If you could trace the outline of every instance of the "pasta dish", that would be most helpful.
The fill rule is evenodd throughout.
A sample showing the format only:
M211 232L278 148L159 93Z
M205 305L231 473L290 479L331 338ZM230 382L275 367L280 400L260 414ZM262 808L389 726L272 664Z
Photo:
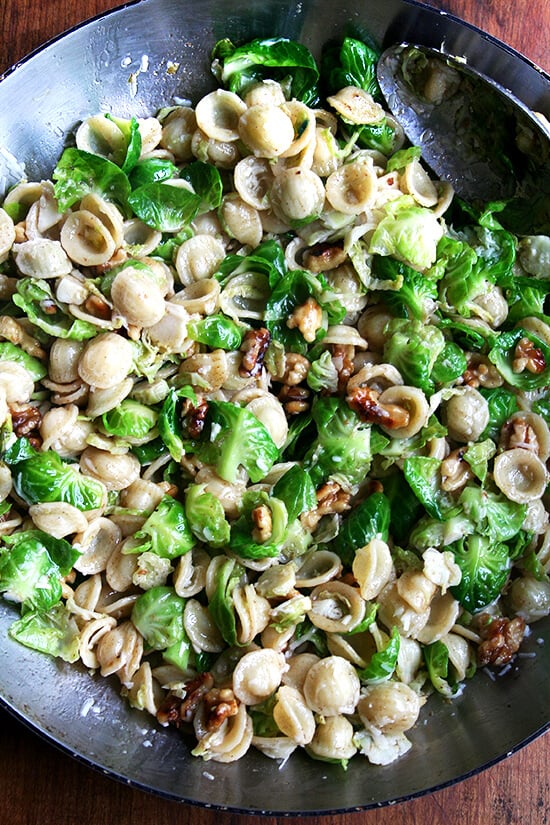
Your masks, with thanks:
M278 37L237 46L224 39L215 45L211 65L219 86L194 104L177 103L143 118L95 112L81 123L46 181L22 181L7 191L0 208L0 593L17 608L9 633L19 643L114 679L131 705L192 737L192 754L205 760L235 762L252 747L283 763L296 750L344 766L356 755L383 766L404 755L430 693L454 700L479 668L503 669L515 661L532 623L550 614L550 533L546 497L550 451L550 320L545 304L550 287L550 238L545 225L538 234L523 234L518 203L465 203L445 181L436 180L385 106L376 78L377 50L349 36L326 47L318 63L303 45ZM453 92L453 70L423 74L426 100Z

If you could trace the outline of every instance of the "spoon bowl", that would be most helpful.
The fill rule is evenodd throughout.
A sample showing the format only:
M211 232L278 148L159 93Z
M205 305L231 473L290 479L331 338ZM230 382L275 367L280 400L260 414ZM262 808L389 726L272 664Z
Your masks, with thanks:
M406 43L393 46L384 51L378 65L378 80L389 108L411 142L421 148L423 157L437 176L451 183L459 196L471 203L505 201L501 214L502 223L520 234L547 234L550 230L550 125L544 116L535 114L508 90L469 66L465 60L428 47Z

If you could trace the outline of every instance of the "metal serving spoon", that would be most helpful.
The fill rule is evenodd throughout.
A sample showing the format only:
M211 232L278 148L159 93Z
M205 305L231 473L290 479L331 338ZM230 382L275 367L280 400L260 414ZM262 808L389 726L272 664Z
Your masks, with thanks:
M401 44L388 48L381 56L376 74L389 108L412 143L421 147L424 159L439 177L450 182L459 196L469 202L508 201L501 214L503 224L521 234L550 234L550 124L532 112L506 89L468 66L465 61L424 46Z

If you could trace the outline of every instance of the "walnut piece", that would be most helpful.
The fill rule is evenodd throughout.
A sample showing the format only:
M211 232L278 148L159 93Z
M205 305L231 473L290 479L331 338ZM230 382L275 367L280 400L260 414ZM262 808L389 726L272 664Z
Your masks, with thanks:
M528 450L538 456L540 451L540 445L535 431L524 418L516 417L507 422L504 426L501 433L500 446L504 449L509 449L520 448Z
M369 387L357 386L352 389L346 399L350 407L358 413L363 421L383 426L389 429L398 429L409 425L410 415L406 409L394 404L380 404L378 399L380 394L375 390Z
M157 719L161 725L171 724L178 728L183 724L191 722L197 709L204 697L213 686L214 682L211 673L200 673L192 680L185 684L185 697L183 698L172 693L167 695L157 712Z
M270 508L266 505L259 505L252 510L251 517L254 524L252 535L253 540L258 543L264 543L272 536L272 516Z
M237 715L239 707L238 703L231 689L227 688L213 688L208 691L204 697L205 723L207 731L210 732L219 728L227 718Z
M348 257L341 244L319 243L305 252L303 258L303 262L306 268L311 272L315 273L332 270L344 263Z
M264 328L256 330L249 330L245 335L240 348L243 354L239 370L241 377L256 377L261 371L265 354L269 345L271 336L268 330Z
M304 304L297 307L286 322L287 328L292 329L297 328L301 333L306 342L311 343L315 341L317 331L322 327L322 310L319 304L312 297L308 297Z
M512 364L513 373L520 373L526 370L533 374L539 374L543 372L546 366L544 355L541 349L534 346L528 337L524 337L519 340L514 351L514 358Z
M519 616L512 619L501 617L491 619L486 613L480 617L481 625L480 633L482 640L477 650L477 658L479 666L494 665L504 665L510 662L519 649L525 632L525 620Z
M287 415L296 415L309 409L309 398L311 394L309 389L305 387L284 385L281 390L278 396L279 401L283 404L284 409Z
M292 352L287 352L285 355L285 368L284 373L281 379L282 383L288 386L296 386L304 381L309 371L310 363L307 358L299 354Z
M42 416L40 410L36 407L30 404L10 404L9 408L11 416L13 431L17 437L29 437L33 432L38 430L42 420Z
M350 508L350 494L346 492L334 481L328 481L320 487L316 494L317 500L317 508L302 514L300 520L304 528L313 531L323 516L335 513L341 514Z

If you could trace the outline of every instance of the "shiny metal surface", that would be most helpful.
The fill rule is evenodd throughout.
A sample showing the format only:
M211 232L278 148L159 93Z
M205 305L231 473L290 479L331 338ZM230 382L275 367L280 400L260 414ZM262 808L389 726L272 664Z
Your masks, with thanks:
M398 44L385 49L378 64L377 76L390 110L398 120L411 142L421 147L424 159L439 177L452 183L456 193L467 200L479 199L487 201L517 197L531 200L543 192L546 199L544 213L550 215L550 128L506 88L474 70L469 64L440 51L413 44ZM444 92L428 99L424 92L427 81L437 75L446 78ZM550 223L543 227L529 226L529 234L550 233ZM522 142L517 141L517 135L530 136Z
M550 671L550 646L541 644L549 629L549 621L536 624L522 654L512 668L494 680L482 671L453 704L432 697L411 737L414 748L397 763L378 769L357 758L345 773L338 767L310 760L299 752L283 767L255 752L235 764L223 765L190 757L188 743L174 731L159 728L149 716L129 709L119 695L118 684L24 649L7 638L7 628L16 615L11 606L0 602L0 693L2 704L69 753L119 779L173 799L252 813L291 814L353 810L379 806L418 795L458 780L506 756L545 730L550 721L547 675ZM0 192L19 174L16 160L23 161L29 178L47 175L69 132L83 116L105 109L121 115L148 113L176 98L194 100L210 88L208 53L214 42L223 35L239 41L255 36L279 34L301 39L317 54L323 41L341 33L345 20L366 29L384 46L407 40L438 47L444 39L448 51L466 55L470 63L509 87L529 106L550 114L550 78L518 55L451 17L403 0L345 0L337 5L329 0L305 0L291 7L286 0L141 0L88 23L46 46L10 72L0 81ZM169 60L181 64L175 75L167 71Z

